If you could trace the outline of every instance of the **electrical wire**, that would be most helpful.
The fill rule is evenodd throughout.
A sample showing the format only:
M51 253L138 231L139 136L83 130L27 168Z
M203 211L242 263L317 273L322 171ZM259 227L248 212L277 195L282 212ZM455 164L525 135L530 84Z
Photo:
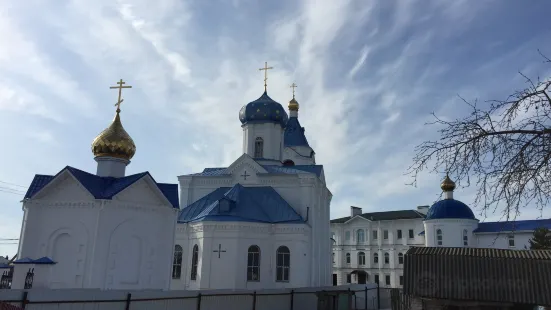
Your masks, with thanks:
M14 186L25 188L28 188L25 186L16 184L3 181L0 180L0 183L2 183Z

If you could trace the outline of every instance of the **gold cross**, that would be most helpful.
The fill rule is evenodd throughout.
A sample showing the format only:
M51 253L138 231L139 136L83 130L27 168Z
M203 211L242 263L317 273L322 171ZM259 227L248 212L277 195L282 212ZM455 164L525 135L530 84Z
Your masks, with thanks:
M263 71L265 71L265 76L264 80L265 92L267 89L267 70L272 69L273 69L273 67L269 67L267 66L267 62L265 62L265 67L263 68L258 69L261 71L265 70Z
M114 105L117 106L117 110L116 111L117 113L120 112L120 106L123 101L122 97L121 99L122 93L122 89L125 88L132 88L132 86L123 86L125 83L121 78L119 82L117 82L118 86L111 86L110 89L119 89L118 98L118 102Z
M292 88L293 100L295 97L295 88L299 87L294 83L290 85L290 88Z

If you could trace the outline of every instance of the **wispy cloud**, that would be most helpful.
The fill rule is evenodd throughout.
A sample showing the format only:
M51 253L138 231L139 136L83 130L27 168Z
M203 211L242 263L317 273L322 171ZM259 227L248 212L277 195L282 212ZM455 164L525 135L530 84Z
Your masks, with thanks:
M432 203L438 195L439 175L423 175L420 188L407 187L408 177L403 175L411 160L413 147L420 142L435 136L435 128L423 126L432 110L452 118L465 111L456 94L489 99L508 94L519 81L514 78L517 70L527 68L532 74L540 74L536 48L551 51L544 13L549 10L549 3L527 6L515 3L458 1L447 3L440 1L325 1L315 0L268 2L241 0L232 2L163 0L151 5L150 1L68 1L59 2L32 1L33 10L28 10L28 4L0 4L0 43L6 47L0 51L0 130L4 134L3 143L16 152L0 152L0 161L10 164L0 173L0 180L27 186L34 173L54 173L68 164L90 171L96 168L88 146L92 139L111 121L116 95L108 88L121 77L134 87L125 93L122 118L125 127L137 143L137 153L128 169L130 173L148 170L161 182L176 182L176 175L200 171L205 167L228 165L241 154L241 133L238 112L242 105L261 96L263 81L259 69L265 61L276 68L269 73L268 90L270 96L285 105L291 97L289 84L298 83L297 98L301 105L299 117L320 164L325 166L328 185L334 195L331 213L333 217L347 215L349 205L361 206L366 210L403 209ZM18 195L0 194L5 216L13 219L2 233L18 235L21 212ZM472 195L472 189L462 189L456 195L468 202ZM514 27L505 26L502 20L518 20ZM0 254L15 248L0 244Z

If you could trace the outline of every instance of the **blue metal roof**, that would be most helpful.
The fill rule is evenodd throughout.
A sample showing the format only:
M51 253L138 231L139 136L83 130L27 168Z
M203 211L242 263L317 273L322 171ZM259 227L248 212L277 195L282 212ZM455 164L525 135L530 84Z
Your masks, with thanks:
M110 199L117 194L143 177L149 175L167 199L173 206L175 208L179 208L178 189L178 184L172 184L158 183L150 176L149 172L145 172L119 178L111 177L102 177L68 166L67 166L54 176L44 175L35 175L35 176L24 198L30 198L39 191L59 174L66 170L70 172L96 199Z
M237 184L230 188L228 187L219 188L195 202L181 210L178 220L178 222L182 223L204 221L228 221L249 222L272 223L304 223L302 217L271 187L245 187L239 184Z
M305 130L300 124L297 117L290 117L286 125L284 133L284 146L305 146L309 147L308 142L304 133Z
M57 264L50 258L45 256L38 259L34 260L27 257L14 261L13 264Z
M425 220L444 219L476 219L474 214L470 208L465 204L460 201L453 199L444 199L437 202L431 206L427 213Z
M30 257L25 257L14 261L13 264L34 264L34 260L29 258Z
M261 97L256 100L251 102L244 106L242 108L239 113L239 118L243 125L244 124L252 122L269 122L278 123L284 128L288 120L288 116L285 110L282 105L270 98L265 91Z
M12 266L8 264L4 263L0 263L0 269L7 269L12 268Z
M546 228L551 229L551 219L540 219L538 220L526 220L518 221L496 222L483 222L478 224L478 228L473 232L477 233L495 232L510 231L533 231L537 229L542 227Z
M261 165L268 173L275 174L296 174L305 172L314 174L318 177L320 177L323 170L323 165L300 165L290 166L268 165ZM190 174L190 176L225 176L230 175L226 168L205 168L202 173L198 173Z

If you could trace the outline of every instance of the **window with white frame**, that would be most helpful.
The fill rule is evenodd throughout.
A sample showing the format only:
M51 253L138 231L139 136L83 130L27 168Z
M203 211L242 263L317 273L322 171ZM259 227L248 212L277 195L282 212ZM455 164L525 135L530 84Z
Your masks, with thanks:
M281 246L277 249L276 256L276 282L288 282L290 275L290 252L287 246Z
M335 254L333 251L332 256L332 261L334 265L335 263Z
M263 158L263 140L261 137L257 137L255 141L254 152L254 157L257 158Z
M414 231L413 229L409 229L408 234L408 238L413 239L414 237Z
M399 253L398 256L398 260L400 265L404 263L404 257L403 253Z
M438 246L442 246L443 242L442 230L441 229L437 229L436 232L437 244Z
M363 266L364 264L365 266L365 253L363 252L359 252L358 255L358 264Z
M465 228L465 230L463 230L463 244L466 248L468 245L468 232Z
M378 238L378 232L377 230L373 230L372 233L373 240L377 240Z
M191 274L190 276L191 280L195 280L197 279L198 263L198 244L194 245L192 252L192 259L191 270Z
M402 239L402 230L398 229L400 230L397 230L397 239Z
M508 237L508 243L509 247L515 247L515 239L513 234L509 234Z
M251 245L248 249L247 273L247 281L252 282L260 281L260 249L259 247L255 245Z
M346 253L346 264L350 264L351 262L351 257L350 253Z
M351 236L350 231L346 231L345 234L345 240L348 241L349 241Z
M389 235L388 230L384 230L383 233L383 239L387 240L389 237Z
M172 275L172 279L180 279L181 275L182 265L183 250L182 246L178 245L175 245L174 251L173 264Z
M385 264L389 264L390 262L390 256L388 252L386 253L384 253L384 262Z
M374 264L378 264L379 262L379 260L378 253L374 253L373 258L373 260Z
M365 242L365 234L363 229L358 229L357 232L357 242L361 243Z

